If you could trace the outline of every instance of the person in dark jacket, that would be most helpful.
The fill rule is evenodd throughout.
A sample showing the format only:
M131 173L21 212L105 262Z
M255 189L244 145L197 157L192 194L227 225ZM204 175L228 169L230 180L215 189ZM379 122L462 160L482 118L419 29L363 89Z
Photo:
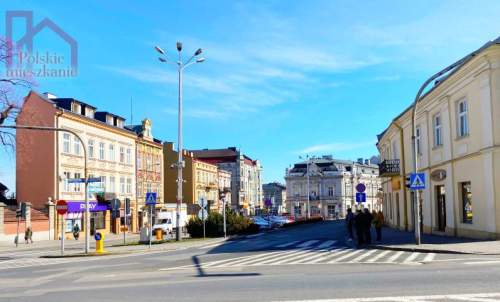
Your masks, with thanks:
M366 244L371 244L371 227L373 219L373 215L370 212L368 208L365 208L364 211L364 225L363 223L364 229L364 240Z
M365 222L365 217L364 213L360 210L357 210L356 215L354 219L354 224L356 229L356 233L358 242L358 247L361 247L364 243L364 232L365 226L364 228Z
M352 240L353 238L353 233L354 219L354 215L351 208L348 208L347 213L345 220L346 220L346 225L349 239Z

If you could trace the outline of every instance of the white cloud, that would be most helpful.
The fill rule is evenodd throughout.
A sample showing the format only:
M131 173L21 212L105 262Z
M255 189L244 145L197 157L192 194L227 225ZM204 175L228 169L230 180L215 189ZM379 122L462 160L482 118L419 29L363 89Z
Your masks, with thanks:
M350 151L368 147L373 145L377 142L373 141L366 141L368 142L352 143L344 143L346 142L335 143L319 144L310 146L303 149L295 152L295 153L300 154L308 154L320 152L331 152L336 153L334 152Z
M401 77L398 75L379 75L381 76L376 76L372 78L368 79L368 81L396 81L400 79Z

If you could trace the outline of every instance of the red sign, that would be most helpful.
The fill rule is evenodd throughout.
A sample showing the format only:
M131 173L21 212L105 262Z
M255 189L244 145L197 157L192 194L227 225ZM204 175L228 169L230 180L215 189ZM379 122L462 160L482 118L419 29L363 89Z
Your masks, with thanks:
M59 215L63 215L67 213L68 208L68 204L67 203L65 200L58 200L56 204L56 210Z

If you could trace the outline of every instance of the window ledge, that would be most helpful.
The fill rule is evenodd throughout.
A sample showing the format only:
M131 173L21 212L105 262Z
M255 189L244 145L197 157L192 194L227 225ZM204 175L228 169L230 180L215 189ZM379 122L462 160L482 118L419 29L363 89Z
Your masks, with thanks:
M433 151L439 150L443 148L443 144L437 146L435 146L432 148L432 152Z
M470 134L468 133L465 135L461 136L457 136L455 139L455 141L459 141L464 140L470 137Z

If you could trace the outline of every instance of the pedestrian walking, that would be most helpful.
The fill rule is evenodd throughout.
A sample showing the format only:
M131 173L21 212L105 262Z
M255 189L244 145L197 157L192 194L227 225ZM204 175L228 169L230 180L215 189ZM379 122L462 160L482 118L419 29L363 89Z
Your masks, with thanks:
M382 211L380 209L377 214L376 212L376 217L374 220L374 224L376 232L376 241L381 241L382 239L382 227L384 223L385 218Z
M75 224L73 227L72 232L75 240L78 240L79 239L79 235L80 229L78 224Z
M353 238L353 233L354 219L354 215L351 208L348 208L347 210L347 214L345 220L346 220L346 224L349 240L352 240Z
M356 233L358 244L358 248L362 247L365 242L364 239L364 233L365 217L364 213L360 210L357 210L356 215L354 219L354 224L356 229Z
M364 210L364 217L363 221L364 229L364 240L366 244L371 244L371 227L373 219L373 217L369 210L366 207Z
M33 243L32 236L32 230L30 226L28 226L25 231L25 242L26 244Z

